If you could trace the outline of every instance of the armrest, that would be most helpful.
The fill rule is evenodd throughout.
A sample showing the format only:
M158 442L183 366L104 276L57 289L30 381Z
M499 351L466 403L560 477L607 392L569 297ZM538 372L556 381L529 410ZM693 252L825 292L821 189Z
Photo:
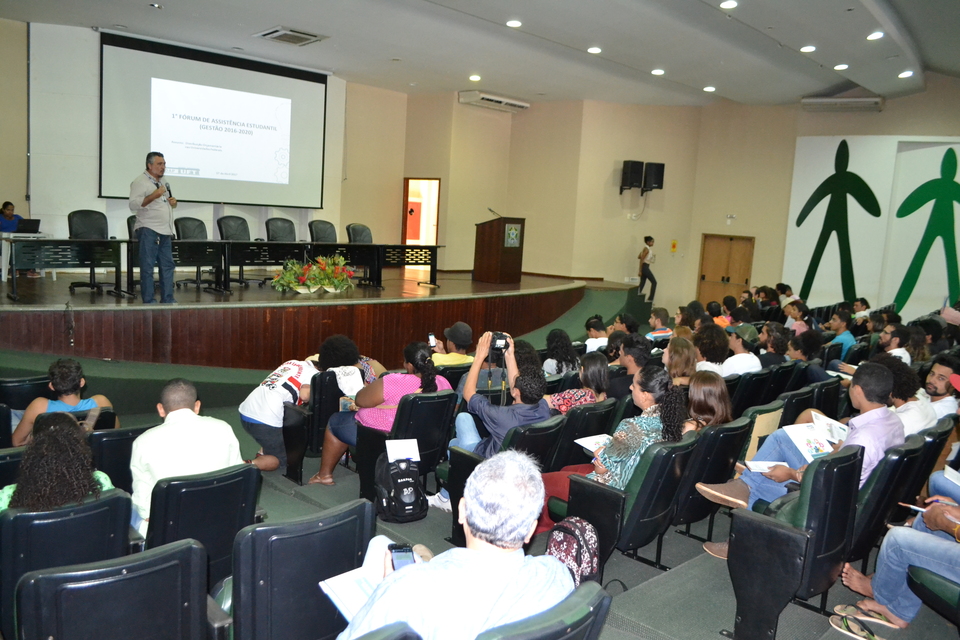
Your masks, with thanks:
M464 533L459 521L459 503L464 493L466 481L475 468L483 461L482 457L458 447L452 447L450 451L449 473L446 488L448 490L452 509L452 521L450 542L458 546L465 546L466 542Z
M128 554L139 553L144 551L145 547L145 540L138 530L131 526L130 525L128 535Z
M766 503L762 509L755 508L762 502L758 500L753 510L754 512L761 513L768 516L777 517L785 507L793 503L798 499L800 495L799 491L792 491L777 499L770 503ZM778 519L783 520L783 518Z
M611 555L620 537L626 510L627 493L579 475L570 476L570 495L567 507L566 517L577 516L589 521L597 529L601 567Z
M907 579L910 589L925 603L941 615L953 622L957 620L960 603L960 585L949 579L930 570L915 566L909 566Z
M207 610L207 640L228 640L232 624L232 617L225 613L213 598L208 595L206 596Z
M372 502L376 502L375 477L375 467L378 456L386 450L385 443L390 433L365 426L357 422L357 440L355 458L360 484L360 498L369 500Z

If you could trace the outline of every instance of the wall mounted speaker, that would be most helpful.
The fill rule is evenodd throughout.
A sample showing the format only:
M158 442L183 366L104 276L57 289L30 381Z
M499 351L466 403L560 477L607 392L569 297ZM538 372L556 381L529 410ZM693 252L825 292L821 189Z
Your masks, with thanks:
M625 160L623 163L620 188L621 195L624 190L634 188L643 188L644 163L641 161Z
M664 166L666 166L662 163L656 163L648 162L645 166L643 182L641 189L642 193L648 191L655 189L663 189Z

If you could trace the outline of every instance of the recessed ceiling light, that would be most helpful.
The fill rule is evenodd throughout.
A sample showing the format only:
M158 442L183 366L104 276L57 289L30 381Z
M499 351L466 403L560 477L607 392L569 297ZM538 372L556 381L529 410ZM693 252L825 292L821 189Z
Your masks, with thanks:
M163 5L156 3L150 3L149 6L156 9L161 10L163 9Z
M807 53L811 53L815 51L816 47L812 45L807 45L800 48L800 52Z
M868 41L869 40L876 40L880 39L884 37L884 32L880 31L876 31L867 36Z
M476 82L481 80L481 76L475 74L470 76L469 75L469 80Z
M906 78L910 77L914 75L914 72L910 70L907 70L902 72L897 76L900 78Z
M522 25L521 21L517 20L513 19L515 20L510 20L506 22L506 26L513 28L518 28L522 26Z
M735 8L739 5L736 0L726 0L720 3L720 8L729 10Z
M715 92L716 90L717 89L713 86L707 86L703 88L703 91L708 92Z
M846 64L839 64L834 66L834 70L840 71L847 70L850 66Z
M128 28L126 25L119 24L115 24L114 23L113 28L119 29L123 29L124 30Z
M597 54L601 53L601 48L599 47L594 47L587 48L587 52L593 54Z
M240 47L232 47L232 50L235 51L244 51L244 49Z
M662 69L654 69L650 72L654 75L661 76L665 74L665 71Z

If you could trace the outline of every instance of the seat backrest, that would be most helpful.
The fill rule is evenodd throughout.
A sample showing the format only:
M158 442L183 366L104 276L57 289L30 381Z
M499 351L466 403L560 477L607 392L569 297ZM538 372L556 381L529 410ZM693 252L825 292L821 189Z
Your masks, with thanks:
M608 433L613 433L623 419L633 414L632 409L634 405L632 393L617 400L615 408L610 417L610 422L608 428Z
M581 584L576 590L555 606L533 616L488 630L477 636L477 640L505 640L516 639L539 640L595 640L600 636L612 599L598 583L588 581Z
M266 235L267 241L286 242L296 242L296 226L293 221L285 218L270 218L265 221Z
M135 227L137 216L135 215L129 215L126 220L128 235L128 239L132 240L136 240Z
M728 395L731 399L735 396L738 387L741 379L741 374L732 374L732 375L724 377L724 380L727 387Z
M186 540L157 549L105 561L35 571L25 575L17 590L19 633L28 638L86 637L101 640L125 640L149 629L151 637L185 640L205 640L207 630L206 587L206 553L202 546L193 540Z
M103 240L109 239L109 235L107 218L105 214L99 211L89 210L76 210L68 214L68 221L69 239L76 239Z
M472 365L469 363L466 364L437 366L437 373L445 378L450 384L452 389L456 390L462 378L470 369Z
M177 239L182 240L207 240L208 238L205 222L197 218L191 217L180 217L173 220Z
M734 418L740 417L748 407L763 404L764 392L769 381L771 373L769 369L763 369L742 374L735 393L731 398Z
M132 477L130 469L130 462L133 442L140 435L152 427L121 428L117 429L99 430L88 433L87 438L92 452L94 467L109 476L111 481L116 488L132 493Z
M11 409L23 411L35 398L42 397L50 399L56 399L57 395L49 386L50 380L48 375L17 378L0 379L0 403L8 405Z
M569 371L562 374L562 380L559 387L559 391L563 391L573 389L578 389L582 388L582 383L578 371Z
M616 408L616 399L609 398L600 402L575 406L566 413L566 421L562 430L554 458L550 466L550 470L559 470L568 465L589 462L590 458L580 445L576 444L575 440L585 437L597 435L609 432L610 417Z
M25 447L8 448L0 449L0 488L17 482L20 464Z
M822 382L814 383L808 386L813 390L812 403L812 407L820 411L830 418L835 420L838 419L841 384L840 386L840 378L832 376L830 379Z
M902 484L903 492L897 500L908 503L914 504L933 470L945 446L947 440L955 427L957 418L956 414L951 414L939 419L934 426L923 430L916 434L924 438L923 447L912 474ZM905 516L906 507L900 514Z
M331 371L323 371L314 374L311 380L311 391L309 400L310 416L308 435L308 446L315 451L319 451L323 442L323 434L331 416L340 411L339 400L343 394L338 385L335 372Z
M771 367L769 380L766 388L764 392L761 404L766 404L775 400L781 393L785 392L799 361L791 360Z
M676 526L700 521L718 510L719 505L707 500L696 489L696 483L717 484L724 483L732 477L737 462L749 436L752 418L744 416L729 423L706 427L700 431L697 444L685 470L677 495L677 510L671 523Z
M494 387L489 389L485 388L480 388L476 389L476 394L486 397L494 406L507 406L513 404L513 398L508 388L504 389ZM466 403L462 403L463 410L466 410Z
M93 426L93 430L100 430L115 429L117 417L112 408L101 408ZM47 421L52 419L56 412L46 412L38 415L35 420L33 430L42 429ZM90 410L86 411L70 412L78 422L83 423L87 418Z
M369 244L373 243L371 229L364 224L354 223L346 225L346 229L348 237L348 242L352 243Z
M869 354L870 349L869 336L866 342L858 342L849 348L843 362L856 366L860 364Z
M808 386L796 391L783 393L777 398L784 403L780 424L781 426L795 424L798 417L805 410L813 406L813 389Z
M456 406L457 396L451 389L429 393L409 394L404 396L399 404L390 435L390 439L402 439L413 438L418 441L420 460L419 468L421 476L434 470L446 449L453 422L453 413Z
M546 389L545 394L550 395L558 392L563 381L563 377L560 373L546 376Z
M376 517L372 502L356 500L326 511L285 522L256 524L245 528L237 534L233 549L234 640L314 638L333 638L346 627L347 622L330 599L318 586L319 582L361 566L368 543L375 533Z
M545 469L552 460L566 419L565 415L557 415L537 423L513 428L508 431L501 446L501 451L512 449L527 453L537 460L541 468Z
M761 443L761 439L773 433L780 425L784 402L780 400L775 400L767 404L748 408L742 417L749 418L751 422L750 436L745 444L745 448L742 454L742 460L752 460Z
M253 523L260 480L260 471L255 465L243 464L210 473L164 479L157 482L152 491L150 517L146 540L147 548L153 548L175 541L190 538L196 539L204 545L208 555L210 587L230 573L233 542L239 530Z
M839 343L830 343L824 345L821 350L821 359L824 363L828 364L834 360L840 359L843 345Z
M806 367L808 366L808 362L804 361L796 361L797 363L793 369L791 377L783 391L786 392L798 390L804 386L806 375Z
M328 221L324 220L312 220L307 224L312 242L337 243L337 236L336 227Z
M43 512L33 512L17 508L8 509L0 514L0 630L4 638L15 638L14 627L15 620L14 603L17 582L25 573L36 570L111 559L124 556L127 552L131 505L130 496L122 490L104 491L98 500L87 500L83 504L66 506Z
M217 218L217 225L221 240L246 241L250 240L249 226L247 220L239 216L229 215Z

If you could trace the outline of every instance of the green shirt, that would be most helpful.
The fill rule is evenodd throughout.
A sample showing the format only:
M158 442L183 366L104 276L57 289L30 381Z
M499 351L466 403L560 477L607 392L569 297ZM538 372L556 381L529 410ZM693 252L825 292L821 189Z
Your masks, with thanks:
M8 508L17 485L14 483L0 489L0 513ZM109 477L103 472L95 470L93 473L94 477L100 485L102 491L113 489L114 487Z

